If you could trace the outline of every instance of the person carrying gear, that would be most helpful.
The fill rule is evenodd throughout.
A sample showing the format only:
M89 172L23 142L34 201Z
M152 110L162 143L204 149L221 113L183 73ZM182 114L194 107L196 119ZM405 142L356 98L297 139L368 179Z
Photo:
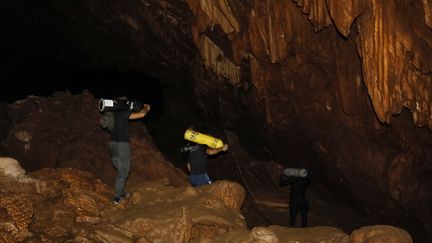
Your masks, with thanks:
M301 215L301 227L307 227L307 213L309 209L309 203L305 195L305 192L310 182L310 178L307 170L305 169L288 168L284 170L284 173L280 177L279 182L279 186L281 187L289 185L291 186L290 201L289 200L290 220L290 225L295 227L295 223L298 212L300 211Z
M190 128L186 130L184 138L188 140L193 142L191 143L181 149L181 152L189 152L187 167L190 174L189 177L191 185L194 187L207 184L211 184L211 181L207 173L207 169L208 155L214 155L222 151L227 151L229 147L228 144L223 144L220 140L208 135L197 132ZM193 136L188 136L193 133ZM216 148L209 146L214 146L218 148ZM214 143L215 140L218 143Z
M147 114L150 109L150 104L143 104L138 107L129 106L130 102L127 97L122 96L111 102L113 104L109 110L99 104L99 108L101 112L105 112L104 116L100 119L101 126L111 132L111 140L110 149L112 162L117 171L117 175L115 183L115 195L112 202L116 205L127 198L129 194L125 190L125 185L129 174L131 154L131 149L129 141L129 135L128 130L129 124L129 120L133 120L142 118ZM101 100L106 103L111 100Z

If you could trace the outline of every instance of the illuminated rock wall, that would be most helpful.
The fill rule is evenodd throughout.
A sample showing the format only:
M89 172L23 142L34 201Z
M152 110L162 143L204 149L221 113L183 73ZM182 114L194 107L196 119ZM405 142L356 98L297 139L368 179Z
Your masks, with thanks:
M365 202L370 208L383 207L382 215L391 215L392 210L408 211L415 218L422 218L421 214L414 212L420 208L429 211L427 192L432 186L427 175L431 170L432 156L427 146L432 140L431 133L426 127L432 128L432 78L431 74L432 52L432 31L430 25L430 1L390 1L382 0L360 1L305 0L287 1L250 1L246 4L233 1L201 1L189 0L188 4L195 15L195 22L191 28L195 41L203 60L211 59L211 54L203 48L199 40L207 38L217 44L213 48L221 51L221 61L232 62L239 67L240 79L235 82L219 70L206 66L207 74L196 73L196 94L209 119L220 120L240 131L245 130L251 140L256 133L259 141L280 159L292 164L314 168L336 184L344 185L357 200ZM425 222L426 228L431 226L430 222ZM216 41L222 37L227 41ZM378 203L377 198L384 198Z
M367 88L379 120L384 123L390 123L393 115L400 113L404 106L412 112L414 125L421 127L427 124L432 128L431 117L431 94L427 91L431 90L431 29L425 25L430 25L430 2L425 0L422 4L413 2L411 8L423 10L424 18L419 18L410 11L405 11L408 7L402 2L397 4L392 1L377 0L367 1L348 1L336 2L331 0L279 1L253 1L249 10L240 13L248 17L248 23L240 23L236 18L229 1L191 1L187 1L196 16L196 21L192 29L197 46L200 47L198 37L207 29L212 29L216 24L220 27L235 48L233 61L238 64L242 58L249 57L248 53L252 53L252 58L259 60L258 69L266 63L283 63L294 50L297 63L302 63L302 54L300 49L306 49L311 55L315 55L322 62L338 62L339 60L328 60L342 47L336 46L335 38L344 39L340 35L332 36L327 31L319 32L334 25L333 32L338 32L347 38L355 38L356 46L362 65L361 77ZM356 86L356 73L350 73L352 84ZM287 65L281 65L280 70L287 70ZM355 30L355 37L350 36L351 29ZM306 25L305 16L313 28ZM268 83L267 79L254 81ZM221 71L213 70L218 74L224 76ZM280 77L285 83L287 78ZM207 54L202 54L205 61ZM252 75L255 80L260 77ZM340 93L345 96L343 88ZM295 5L302 8L297 10ZM306 15L301 17L299 12Z
M19 2L9 0L0 3L23 16L33 16L36 11L39 23L28 18L9 16L13 11L0 16L1 23L13 24L22 20L20 27L33 28L34 35L21 36L19 44L26 44L24 49L46 54L56 61L59 57L89 68L107 67L148 73L162 80L171 94L165 101L178 104L193 91L202 116L237 132L243 140L250 140L261 146L282 163L309 167L321 179L330 181L337 189L344 190L372 213L398 220L420 232L432 232L431 213L432 167L431 102L432 21L430 0L367 0L363 1L339 0L193 0L181 1L173 0L83 1L72 6L56 0L22 7ZM22 133L23 128L7 138L22 147L21 156L38 151L34 133ZM30 60L31 53L23 52L21 56L14 54L12 60ZM10 26L13 31L4 38L22 33ZM8 128L10 122L1 120L0 127ZM185 103L186 107L196 106L195 102ZM49 161L55 162L56 155L52 153ZM12 67L13 62L7 62L7 67L0 72ZM7 133L0 132L0 136L6 138Z

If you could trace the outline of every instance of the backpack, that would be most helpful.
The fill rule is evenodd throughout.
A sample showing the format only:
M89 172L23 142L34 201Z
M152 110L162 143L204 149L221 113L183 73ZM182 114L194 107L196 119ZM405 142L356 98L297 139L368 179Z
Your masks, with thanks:
M114 127L114 116L113 112L105 112L101 118L100 119L100 124L102 128L106 129L110 132L112 132Z

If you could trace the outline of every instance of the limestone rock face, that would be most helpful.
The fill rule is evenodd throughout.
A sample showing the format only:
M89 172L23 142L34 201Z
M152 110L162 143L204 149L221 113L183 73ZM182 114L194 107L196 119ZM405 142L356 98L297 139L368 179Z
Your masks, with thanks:
M371 226L363 227L357 230L353 231L351 235L353 243L368 242L374 243L383 242L401 243L404 242L413 242L410 236L406 232L394 227L385 225L377 225L375 226Z
M213 8L231 10L227 16L235 16L237 21L230 19L220 20L224 16L207 14L203 3L187 2L192 9L197 9L193 26L194 40L204 61L214 59L222 63L233 62L232 68L220 69L205 65L207 73L196 72L196 95L208 118L222 121L250 140L262 140L261 146L268 148L274 156L281 160L289 161L287 165L299 164L309 167L318 174L324 175L334 183L348 189L355 200L365 202L369 209L376 207L376 198L387 197L379 207L387 212L376 212L383 215L394 215L393 211L400 208L427 225L422 234L426 235L431 224L420 212L431 212L426 202L432 199L425 193L431 185L428 175L432 158L426 145L432 143L431 124L431 83L432 31L428 24L430 4L425 1L406 2L370 1L306 1L251 1L247 4L228 2L213 2ZM240 31L228 30L223 27L219 30L212 23L231 23L238 22ZM200 40L207 38L215 44L212 52L202 46ZM226 75L225 69L240 74L240 80L234 75ZM403 223L405 215L400 214L395 220ZM213 53L220 53L220 59L213 58ZM307 148L312 148L315 154L309 153ZM424 208L414 214L418 208Z
M330 227L312 227L303 229L293 228L288 228L275 225L272 225L268 227L254 227L251 231L241 230L231 232L203 242L245 242L249 243L256 242L270 242L274 243L281 242L308 242L312 243L329 242L335 243L374 242L402 242L411 243L413 242L410 236L404 231L390 226L384 225L369 226L353 231L351 236L348 235L336 228Z
M239 208L232 208L224 203L214 191L218 191L219 184L214 184L200 188L168 188L162 184L150 184L143 186L134 185L131 190L137 190L131 196L124 209L115 212L109 216L113 222L117 222L123 230L127 230L135 235L139 235L153 242L159 239L175 242L187 242L191 240L201 240L205 238L211 238L216 235L228 232L234 229L245 229L244 217L240 214ZM235 197L226 200L233 201L242 199ZM235 203L242 204L242 201Z
M128 189L131 193L130 199L117 207L112 205L110 188L90 173L69 168L63 169L44 169L35 171L29 174L34 180L25 182L12 182L13 178L1 177L0 181L3 195L0 199L0 214L3 220L0 226L0 240L15 239L63 241L69 239L88 241L117 242L130 242L134 240L147 241L186 242L208 238L237 229L245 229L245 221L238 208L233 208L220 199L220 195L214 192L221 191L218 187L225 187L217 184L196 188L187 187L177 188L168 185L163 181L144 182L133 179ZM227 195L235 195L227 193L224 199L237 205L241 205L243 198L237 197L230 199ZM232 182L224 182L226 188ZM11 187L11 183L15 183L15 187ZM44 189L40 189L42 185L46 185ZM232 188L237 187L234 182Z
M91 242L275 242L288 242L292 241L309 242L330 242L334 243L351 242L383 242L375 240L386 239L390 242L410 242L410 235L401 229L384 225L367 227L354 231L351 238L339 230L331 227L289 228L280 226L258 227L249 230L238 206L242 205L244 198L237 196L234 192L242 193L243 189L236 183L227 181L196 187L174 187L166 184L164 180L145 181L133 179L129 182L128 190L131 194L129 198L118 205L112 205L110 188L90 173L70 168L61 168L57 169L43 169L28 173L32 180L18 182L11 177L0 177L1 194L0 207L0 242L63 242L68 241Z
M43 168L76 168L96 174L107 183L114 185L116 173L111 161L109 146L110 142L110 134L101 128L99 121L101 114L98 110L96 98L86 90L82 94L73 95L68 92L58 92L52 97L31 97L6 106L7 116L11 121L11 129L7 130L7 137L0 146L0 152L18 159L25 170L33 170ZM144 124L133 124L130 129L132 153L130 177L136 176L147 180L167 178L174 185L187 185L187 178L183 172L168 162L156 147L146 129ZM16 175L26 172L11 164L13 160L1 158L0 168L5 167L5 172Z
M239 184L225 181L219 181L221 180L214 182L211 191L214 195L218 197L224 202L226 206L236 209L240 209L245 198L245 191L243 187Z
M72 7L60 1L48 1L24 7L17 1L9 0L1 3L6 11L0 18L9 32L5 38L7 44L22 52L9 54L10 69L20 66L23 59L38 62L42 52L50 60L67 59L89 68L111 67L121 70L148 72L159 78L170 87L167 103L177 104L188 100L187 94L194 94L193 102L185 105L196 106L200 115L208 120L215 121L233 130L246 140L259 141L257 146L265 147L277 160L303 164L367 209L371 214L389 218L425 235L432 241L430 216L432 157L430 146L432 142L432 96L432 21L430 0L400 1L376 0L295 0L291 1L255 0L244 1L178 0L132 0L125 3L117 1L100 2L80 1ZM84 167L103 174L112 181L113 173L107 153L92 153L107 150L102 141L107 141L107 135L99 134L97 114L89 112L85 119L76 119L76 112L94 100L90 97L74 98L66 106L57 102L63 94L58 94L50 101L33 97L11 109L18 112L0 110L0 115L14 113L0 122L0 128L14 128L11 133L0 132L0 137L6 138L7 153L22 162L32 161L23 166L26 170L38 168L39 163L52 167L76 165L78 159ZM25 118L30 112L34 123L40 122L58 127L70 120L74 123L54 133L34 127ZM35 35L22 34L18 46L14 46L15 40L6 38L20 34L16 29L27 28ZM48 107L62 116L45 117L41 115ZM83 138L95 145L90 150L79 145ZM74 136L62 138L64 131L74 131ZM106 163L96 164L91 161L95 158ZM28 50L33 50L33 59L29 56ZM88 126L95 128L89 130L81 129ZM29 16L37 16L37 23ZM42 144L50 149L41 149Z
M430 30L420 27L429 17L429 2L413 4L419 9L424 9L425 18L418 20L411 12L403 12L403 5L398 5L379 0L367 2L349 1L340 2L332 1L307 1L295 1L317 32L333 25L347 38L356 38L356 46L363 68L361 73L379 120L384 123L390 123L392 115L400 113L403 107L408 108L412 113L414 125L421 127L428 124L430 120L430 94L428 93L430 80L430 60L431 46L430 39L431 35ZM238 26L239 19L233 18L234 14L232 10L240 7L227 2L197 3L197 1L188 1L190 6L195 12L197 23L193 28L196 37L194 39L199 47L198 39L205 37L205 31L215 24L219 24L229 40L239 49L235 49L233 53L227 53L228 47L213 47L223 49L221 56L234 55L234 63L238 65L241 59L252 57L246 53L251 53L259 66L250 66L253 74L255 69L265 69L260 73L269 73L263 77L269 77L270 72L264 65L266 59L272 63L279 62L285 63L289 53L294 53L297 63L308 62L308 55L316 55L324 67L328 56L333 54L337 47L324 44L316 44L316 50L313 46L307 53L300 47L316 38L330 38L335 45L339 36L332 37L330 33L316 34L306 31L299 32L301 26L307 24L297 12L295 5L288 1L277 3L270 1L253 1L252 7L247 11L240 13L249 17L249 23L240 23L240 27L230 29L226 26ZM271 80L259 80L260 75L251 75L254 83L258 88L263 86L256 83L270 84ZM354 37L350 36L351 29L357 27L357 32ZM278 78L289 82L290 78L277 75ZM212 69L216 74L223 76L223 71ZM289 66L283 65L279 69L289 71ZM406 21L410 20L414 25L411 30ZM210 13L220 13L228 11L226 15L217 14L213 15ZM239 29L244 29L246 34L239 34ZM210 55L204 54L203 59L207 60ZM352 73L351 79L355 79L356 73ZM358 16L358 22L353 23Z
M3 196L0 199L0 207L7 212L8 218L2 222L0 227L2 232L3 237L7 238L20 239L26 233L29 226L32 221L32 218L34 214L33 202L31 200L28 195L22 194Z
M1 173L6 176L10 176L16 178L18 178L24 175L25 174L25 170L23 169L18 161L12 158L4 157L0 157L0 173Z

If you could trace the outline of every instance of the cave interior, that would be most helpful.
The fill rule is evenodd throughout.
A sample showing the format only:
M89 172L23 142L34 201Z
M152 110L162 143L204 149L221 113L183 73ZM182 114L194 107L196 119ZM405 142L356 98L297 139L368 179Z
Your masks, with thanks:
M178 149L184 144L183 131L191 124L198 124L206 133L213 134L231 145L230 152L212 157L208 165L209 176L214 180L230 180L242 184L247 192L242 210L249 227L264 225L289 225L289 213L286 207L290 189L277 187L277 178L284 168L308 168L312 181L307 193L310 203L309 226L333 226L348 232L365 225L388 224L407 230L416 242L432 241L432 178L432 90L432 3L428 1L390 1L378 0L337 3L333 1L261 1L257 0L197 1L152 0L104 1L57 1L31 2L19 0L5 0L0 3L1 48L0 97L2 107L32 96L49 97L63 91L77 95L88 91L97 99L125 95L132 99L141 100L152 106L151 112L142 121L160 151L177 167L186 173L184 156ZM0 139L6 141L7 118L1 112ZM21 160L25 169L35 170L49 166L43 162L30 165ZM13 153L2 147L0 151L3 155Z

